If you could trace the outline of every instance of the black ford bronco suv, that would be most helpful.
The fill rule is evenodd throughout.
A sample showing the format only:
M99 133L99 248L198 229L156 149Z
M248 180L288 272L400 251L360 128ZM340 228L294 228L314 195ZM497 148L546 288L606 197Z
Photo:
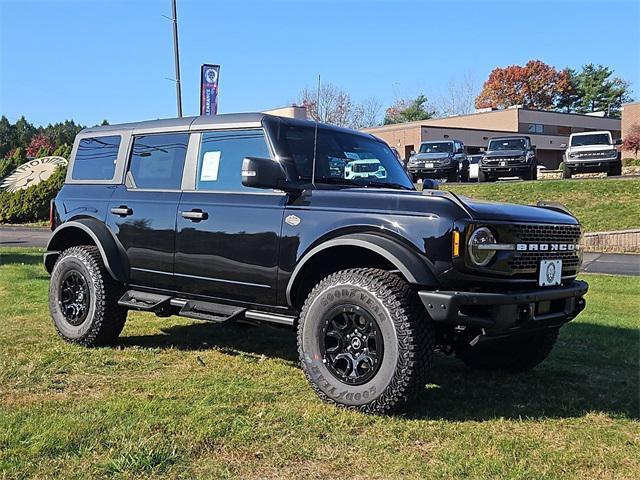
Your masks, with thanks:
M487 149L481 160L479 167L478 180L481 182L494 181L501 177L510 177L517 176L525 180L537 180L537 166L536 149L531 142L530 137L526 136L509 136L490 139Z
M575 279L581 264L580 223L559 204L521 206L476 201L438 190L417 191L386 143L368 134L331 126L261 114L232 114L105 126L83 130L76 138L64 187L52 203L52 235L43 260L50 275L49 307L57 330L65 340L91 347L115 342L131 309L217 322L243 321L264 322L296 328L301 367L318 395L326 401L371 412L385 412L396 408L425 388L434 350L455 354L471 367L526 371L541 362L551 351L561 326L575 317L585 306L586 283ZM382 175L347 177L347 165L357 160L377 161Z
M408 171L415 183L419 182L426 178L445 178L449 183L458 181L467 182L469 179L469 163L466 155L464 152L464 144L458 140L443 140L441 141L434 141L422 142L417 153L413 152L408 161L407 166Z

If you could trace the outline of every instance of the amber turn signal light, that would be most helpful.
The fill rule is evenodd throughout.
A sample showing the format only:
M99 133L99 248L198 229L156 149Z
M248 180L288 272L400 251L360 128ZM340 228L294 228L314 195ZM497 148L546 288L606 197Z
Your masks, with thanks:
M458 230L454 230L452 236L453 255L454 257L458 257L459 256L460 244L460 233Z

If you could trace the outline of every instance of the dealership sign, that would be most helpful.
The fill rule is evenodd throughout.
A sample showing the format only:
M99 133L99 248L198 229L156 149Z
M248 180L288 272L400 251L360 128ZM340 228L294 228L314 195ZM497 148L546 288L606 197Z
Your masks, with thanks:
M49 156L31 160L19 166L9 175L0 181L0 190L5 190L11 192L22 190L46 180L52 175L57 167L62 166L67 166L68 162L63 157L55 156Z
M218 82L220 69L220 65L205 65L207 64L201 66L201 91L200 114L203 115L217 115L218 97Z

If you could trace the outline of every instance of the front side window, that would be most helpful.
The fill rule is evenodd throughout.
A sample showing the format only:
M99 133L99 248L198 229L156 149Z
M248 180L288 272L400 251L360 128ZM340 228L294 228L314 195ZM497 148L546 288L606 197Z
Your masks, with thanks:
M136 136L134 140L128 174L128 179L134 188L150 189L176 190L181 188L182 175L189 136L188 132L171 134Z
M610 138L608 134L589 134L587 135L581 135L572 137L571 142L571 146L601 145L611 145Z
M196 190L203 190L232 191L255 190L255 189L243 186L241 180L242 161L246 157L270 158L271 156L262 130L235 130L210 132L202 134L196 180Z
M352 186L381 186L404 189L414 189L413 185L402 167L388 145L370 136L347 131L343 131L320 125L316 129L313 125L293 123L278 120L273 122L268 121L267 126L275 151L289 173L289 177L303 183L309 183L312 178L312 171L315 155L315 172L314 179L316 184L328 184Z
M74 161L71 178L75 180L110 180L114 178L115 169L121 138L118 134L113 136L105 136L80 139Z
M453 152L453 144L450 142L433 142L431 143L425 143L421 144L420 149L420 153L449 153Z
M524 139L501 139L497 140L492 140L489 145L489 151L512 150L522 150L526 148L526 143Z

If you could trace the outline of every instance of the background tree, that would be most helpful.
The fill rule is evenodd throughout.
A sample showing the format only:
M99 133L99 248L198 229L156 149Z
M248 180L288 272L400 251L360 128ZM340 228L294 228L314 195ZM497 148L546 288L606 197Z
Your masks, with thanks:
M321 84L319 95L317 89L304 89L299 96L299 103L305 107L309 118L321 122L339 126L359 129L377 125L381 107L380 102L374 98L370 98L361 103L355 103L348 92L330 83Z
M453 78L449 80L445 92L437 97L434 106L439 116L443 116L462 115L472 113L475 109L475 99L478 94L478 88L475 80L470 74L466 74L458 79Z
M44 133L38 133L33 137L26 150L28 157L36 157L49 155L50 152L54 150L55 146L49 137L49 136Z
M424 120L432 118L436 115L436 112L430 109L427 97L421 94L414 99L400 99L395 101L393 105L388 108L385 113L384 122L385 125Z
M638 158L638 153L640 150L640 124L633 124L630 128L623 141L623 148L629 151L633 151L636 159Z
M560 93L557 98L555 108L556 110L568 113L575 111L575 107L580 98L580 94L578 86L577 72L573 69L569 68L565 68L562 72L562 76L560 82Z
M499 67L494 69L490 74L475 102L476 108L505 108L515 105L522 105L526 107L545 110L552 109L566 85L565 72L559 71L539 60L531 60L524 66L513 65L503 68Z
M580 73L576 75L576 83L578 94L578 98L575 104L575 110L579 113L585 113L599 111L605 111L609 115L618 116L622 104L631 100L630 95L630 87L628 82L618 77L613 77L613 71L607 67L600 65L589 64L582 67Z

